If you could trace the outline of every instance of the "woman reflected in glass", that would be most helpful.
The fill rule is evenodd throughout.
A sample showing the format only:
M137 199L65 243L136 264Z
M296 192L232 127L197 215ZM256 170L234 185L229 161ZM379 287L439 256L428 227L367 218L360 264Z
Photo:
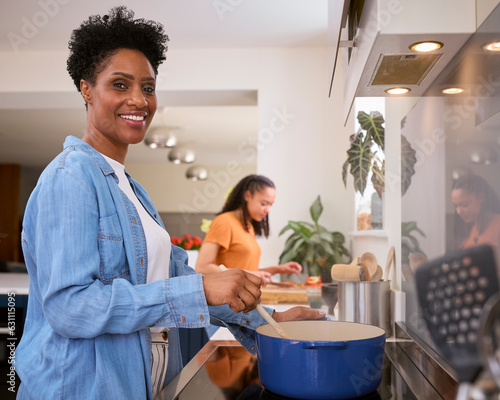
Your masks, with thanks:
M468 235L462 242L460 248L468 248L481 245L490 245L496 248L497 252L500 248L500 201L494 189L490 186L486 180L479 176L474 174L467 174L460 177L454 181L452 187L451 198L456 210L456 215L466 224Z

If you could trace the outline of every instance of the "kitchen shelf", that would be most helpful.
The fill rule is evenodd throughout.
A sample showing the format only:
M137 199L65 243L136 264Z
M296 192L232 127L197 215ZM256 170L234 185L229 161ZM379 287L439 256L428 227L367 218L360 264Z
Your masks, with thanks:
M349 236L358 237L374 237L387 238L388 236L387 231L383 230L366 230L362 231L354 231L348 232Z

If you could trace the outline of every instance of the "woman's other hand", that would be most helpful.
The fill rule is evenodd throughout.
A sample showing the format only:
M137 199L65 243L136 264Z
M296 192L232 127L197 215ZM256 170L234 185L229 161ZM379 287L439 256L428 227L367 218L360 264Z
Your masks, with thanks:
M291 261L284 264L279 265L278 268L279 269L278 273L281 274L300 274L302 271L302 267L299 263L292 261Z
M275 311L272 316L275 321L280 322L292 321L309 320L317 320L325 317L326 313L325 311L318 310L307 307L297 306L282 312Z
M247 272L240 269L235 268L223 272L203 275L203 283L206 300L208 305L214 306L219 305L228 304L231 310L235 312L246 312L250 311L256 307L260 300L261 292L260 293L261 278L253 274Z

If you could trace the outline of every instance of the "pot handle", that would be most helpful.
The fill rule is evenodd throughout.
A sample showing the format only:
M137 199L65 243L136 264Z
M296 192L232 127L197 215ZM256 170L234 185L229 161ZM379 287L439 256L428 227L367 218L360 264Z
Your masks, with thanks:
M306 341L302 343L302 348L305 349L312 349L310 350L325 348L325 347L340 350L347 349L348 345L347 341Z

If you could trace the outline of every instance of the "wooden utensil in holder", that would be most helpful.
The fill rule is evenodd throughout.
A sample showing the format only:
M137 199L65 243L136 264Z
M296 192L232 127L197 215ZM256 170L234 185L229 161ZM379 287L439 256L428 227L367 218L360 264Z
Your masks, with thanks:
M367 267L363 265L354 265L334 264L331 269L331 276L333 280L340 281L365 281L370 280L370 276Z
M389 250L389 251L385 268L384 275L384 281L386 281L388 280L391 269L392 264L394 264L394 270L395 268L395 250L394 246L391 246Z

